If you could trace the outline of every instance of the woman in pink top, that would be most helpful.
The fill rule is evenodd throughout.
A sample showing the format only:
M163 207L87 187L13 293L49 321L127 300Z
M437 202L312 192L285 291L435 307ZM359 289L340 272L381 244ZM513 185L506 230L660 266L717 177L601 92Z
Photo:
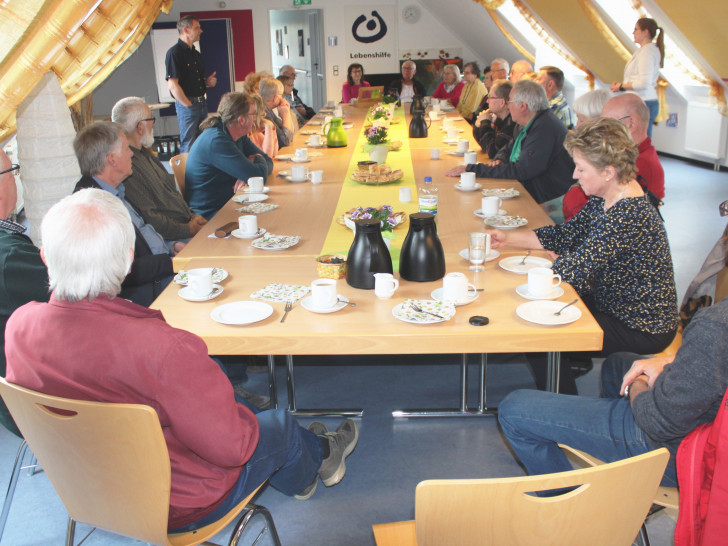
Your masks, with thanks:
M347 68L347 82L343 83L342 91L343 103L350 103L352 98L358 98L359 90L360 87L370 87L369 82L363 80L363 75L364 73L362 64L354 63Z
M443 79L438 86L433 94L433 98L444 99L449 100L453 107L457 107L464 85L458 66L454 64L447 64L443 70Z

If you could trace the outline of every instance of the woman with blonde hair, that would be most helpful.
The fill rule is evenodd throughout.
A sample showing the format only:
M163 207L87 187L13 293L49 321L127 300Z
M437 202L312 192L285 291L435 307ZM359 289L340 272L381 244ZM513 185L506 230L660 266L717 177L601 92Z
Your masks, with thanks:
M185 174L186 182L186 197L191 209L208 220L252 177L262 177L266 179L273 170L272 159L253 143L248 136L255 122L260 119L264 106L260 97L243 92L231 92L223 95L218 108L218 112L209 116L200 126L203 131L193 145L188 155Z
M454 64L447 64L443 69L443 79L438 86L431 97L444 100L449 100L453 107L457 107L461 96L462 91L465 85L462 81L462 77L458 66Z
M650 117L648 127L648 137L652 137L652 127L659 111L659 104L656 88L660 68L664 65L664 31L652 18L641 18L636 22L633 32L634 41L640 46L627 63L624 70L623 82L613 82L610 88L612 92L618 92L631 91L639 95L645 102L650 112ZM652 41L657 37L656 43Z
M508 246L549 251L554 261L552 270L573 287L604 331L603 351L585 356L606 356L619 351L628 351L640 354L655 354L666 348L674 338L678 324L677 301L671 255L663 222L636 179L636 160L638 151L624 123L610 118L599 118L584 124L566 137L564 145L573 157L575 165L574 176L589 197L587 204L572 220L564 224L547 226L531 231L491 231L493 248ZM559 392L576 395L576 387L569 368L570 355L562 354ZM532 354L529 358L539 388L544 389L546 381L546 355Z
M264 114L265 120L271 122L275 127L277 135L277 139L279 147L284 147L290 144L296 131L297 127L291 111L290 105L283 97L284 86L280 81L274 78L262 78L259 84L259 94L263 101L265 107Z

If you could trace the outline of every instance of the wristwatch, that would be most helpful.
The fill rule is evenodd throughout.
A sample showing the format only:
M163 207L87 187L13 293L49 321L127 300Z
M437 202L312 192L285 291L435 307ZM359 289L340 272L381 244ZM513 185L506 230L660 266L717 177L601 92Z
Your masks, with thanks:
M621 82L619 87L619 91L624 92L625 90L624 85L623 87L623 82Z

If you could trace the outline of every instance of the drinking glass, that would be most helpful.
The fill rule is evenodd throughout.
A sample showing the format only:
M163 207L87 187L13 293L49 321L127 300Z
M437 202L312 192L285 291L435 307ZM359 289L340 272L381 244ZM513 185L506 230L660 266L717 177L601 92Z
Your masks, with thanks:
M484 271L484 264L486 253L486 240L487 234L480 232L474 232L469 234L469 260L470 262L469 271Z

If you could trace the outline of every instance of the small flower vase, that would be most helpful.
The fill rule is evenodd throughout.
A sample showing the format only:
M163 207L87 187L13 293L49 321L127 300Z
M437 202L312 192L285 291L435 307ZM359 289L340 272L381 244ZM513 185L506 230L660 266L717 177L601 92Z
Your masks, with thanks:
M389 151L389 146L385 144L379 144L373 146L369 152L370 160L375 161L379 164L382 164L386 162L387 155Z

